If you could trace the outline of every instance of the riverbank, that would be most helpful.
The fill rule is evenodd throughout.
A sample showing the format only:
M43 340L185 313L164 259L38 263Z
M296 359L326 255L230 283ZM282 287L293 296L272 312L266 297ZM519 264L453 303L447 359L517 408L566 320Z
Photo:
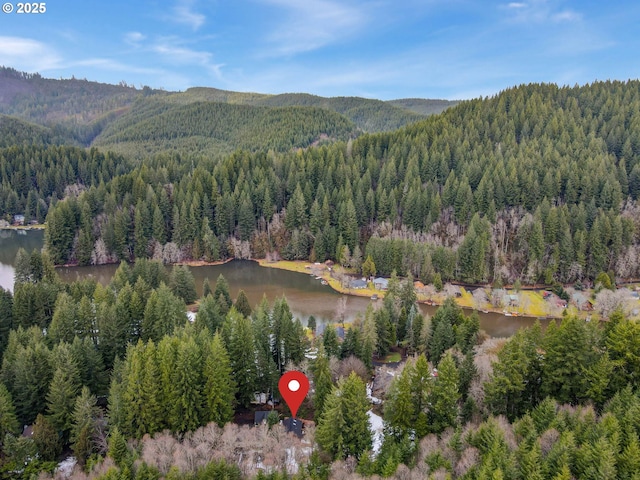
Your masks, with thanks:
M453 296L457 304L464 308L479 310L485 313L490 312L514 317L555 318L561 318L565 307L553 306L543 298L542 290L521 290L516 293L510 290L506 290L507 295L517 295L517 304L496 309L489 301L480 302L474 298L473 294L462 286L453 286L447 291L436 292L428 286L416 289L417 299L419 303L436 306L442 305L448 296ZM373 288L370 281L366 288L351 288L344 286L342 281L338 278L351 274L341 267L337 266L330 268L323 264L313 264L303 261L268 261L263 258L254 260L262 267L272 268L307 274L317 277L319 281L325 281L329 287L338 292L347 295L370 298L375 295L380 299L384 298L385 291ZM574 305L569 305L565 308L571 314L585 317L591 312L581 312Z
M46 229L44 224L33 224L31 225L0 225L0 230L14 230L21 231L38 230L42 230Z

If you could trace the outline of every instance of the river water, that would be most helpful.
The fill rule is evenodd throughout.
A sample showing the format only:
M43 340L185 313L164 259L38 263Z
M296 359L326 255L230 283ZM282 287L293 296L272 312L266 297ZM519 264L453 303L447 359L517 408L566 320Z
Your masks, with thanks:
M240 289L244 290L252 306L258 304L265 294L270 303L284 294L294 316L299 318L305 323L310 314L317 318L319 324L336 320L338 302L342 297L346 298L346 310L344 316L347 322L364 313L371 300L367 298L343 295L322 284L311 275L263 267L252 261L233 261L223 265L195 267L191 268L199 295L202 293L202 285L205 278L209 279L212 288L215 288L215 281L221 273L228 280L231 295L235 299ZM44 237L43 231L30 231L18 233L12 230L0 230L0 286L6 289L13 289L13 264L16 253L21 246L29 251L35 248L42 248ZM499 337L512 335L518 328L532 325L536 319L525 317L509 317L496 313L479 313L480 325L489 335ZM104 266L68 267L59 268L58 273L63 280L69 282L83 278L92 277L103 284L108 284L118 265L102 265ZM433 315L437 307L419 305L423 314Z

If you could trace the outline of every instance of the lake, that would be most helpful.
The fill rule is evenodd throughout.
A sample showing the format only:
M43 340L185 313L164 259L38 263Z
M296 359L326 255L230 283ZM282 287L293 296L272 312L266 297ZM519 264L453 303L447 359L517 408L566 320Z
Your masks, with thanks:
M342 297L346 298L345 321L351 321L359 314L363 314L371 300L367 298L343 295L322 284L310 275L259 266L256 262L236 260L222 265L191 267L196 283L198 294L202 294L202 285L205 278L209 278L212 288L215 288L215 280L221 274L227 279L232 297L236 297L239 291L244 290L252 306L260 302L264 294L270 303L284 294L294 316L299 318L305 323L311 314L321 323L335 320L338 302ZM14 273L13 264L17 250L22 247L29 251L35 248L42 248L44 241L44 232L33 230L19 233L13 230L0 230L0 286L12 290ZM509 317L496 313L479 313L480 327L492 336L511 336L518 328L532 325L536 319L528 317ZM103 265L82 267L62 267L57 269L60 276L66 282L91 277L103 284L109 283L118 265ZM433 315L437 307L419 305L423 314Z

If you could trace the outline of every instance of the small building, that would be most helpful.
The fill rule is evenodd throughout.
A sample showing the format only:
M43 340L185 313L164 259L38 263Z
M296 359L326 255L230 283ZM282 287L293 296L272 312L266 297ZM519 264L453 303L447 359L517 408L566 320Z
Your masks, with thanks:
M519 300L518 295L513 294L509 294L511 295L508 295L509 306L518 306L519 302Z
M291 432L298 436L298 438L303 438L303 424L302 420L297 419L293 418L288 418L282 421L285 428L286 432Z
M14 215L14 225L24 225L25 221L25 216L23 215L17 214L19 215Z
M367 283L365 280L359 279L355 279L350 282L350 288L357 289L363 289L367 287Z
M267 418L271 411L256 411L254 415L254 423L255 425L259 425L265 423L267 423Z
M373 284L374 282L374 287L379 290L387 290L388 288L388 279L380 277L378 277L374 279Z

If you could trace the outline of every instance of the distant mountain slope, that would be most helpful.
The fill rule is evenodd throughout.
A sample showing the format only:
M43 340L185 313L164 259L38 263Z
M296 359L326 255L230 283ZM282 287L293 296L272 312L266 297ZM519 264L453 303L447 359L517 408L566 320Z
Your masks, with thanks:
M380 132L394 130L408 124L424 119L424 115L403 107L379 100L356 97L333 97L329 98L303 93L290 93L274 95L234 92L210 88L191 88L184 92L173 94L168 97L167 101L182 103L189 103L195 101L210 101L246 105L275 107L300 106L324 108L342 114L357 125L363 132Z
M16 145L46 145L52 143L52 133L49 128L38 125L10 116L0 114L0 148Z
M8 134L2 144L27 141L15 122L20 119L31 123L25 132L34 130L36 124L48 128L32 132L37 143L51 143L112 148L119 152L139 157L162 151L179 151L183 153L214 154L225 153L241 148L250 150L265 149L284 150L309 146L318 142L352 137L361 132L388 132L423 119L428 114L445 109L454 102L412 99L389 102L356 97L339 97L327 98L303 93L272 95L268 94L236 92L204 87L192 88L184 92L165 92L148 88L138 89L125 84L111 85L72 78L64 80L46 79L37 74L28 74L0 66L0 113L15 117L3 127Z
M433 99L409 98L401 99L388 101L389 104L423 115L429 115L438 114L451 107L456 105L461 102L456 101Z
M229 153L239 148L253 151L267 149L285 151L295 148L304 148L322 141L345 140L358 134L355 125L340 114L324 109L308 107L265 107L206 102L199 102L182 104L174 100L163 98L140 99L128 112L109 125L95 141L95 145L121 153L141 157L145 155L166 151L191 152L212 155Z

